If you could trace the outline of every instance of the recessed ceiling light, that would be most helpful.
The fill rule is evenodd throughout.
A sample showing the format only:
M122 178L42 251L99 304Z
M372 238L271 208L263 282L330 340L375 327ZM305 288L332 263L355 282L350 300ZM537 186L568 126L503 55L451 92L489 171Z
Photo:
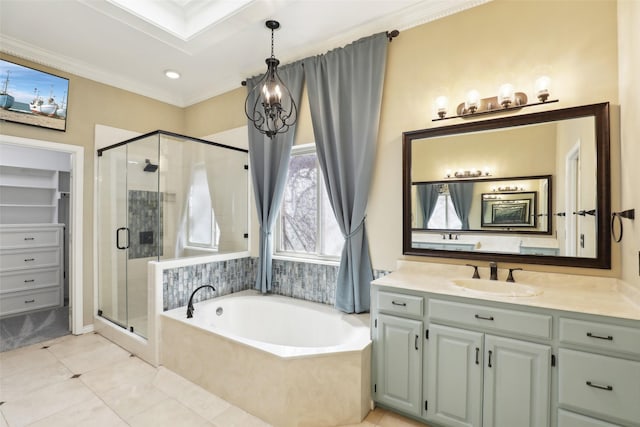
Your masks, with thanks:
M174 70L165 70L165 72L164 72L166 76L167 77L171 79L178 79L181 77L180 73Z

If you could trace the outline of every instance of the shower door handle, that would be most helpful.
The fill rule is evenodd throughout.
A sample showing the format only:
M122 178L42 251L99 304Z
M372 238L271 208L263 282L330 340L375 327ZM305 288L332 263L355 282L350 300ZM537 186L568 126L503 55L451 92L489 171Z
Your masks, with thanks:
M116 230L116 245L118 249L128 249L130 244L130 230L126 227L121 227ZM123 231L122 230L126 231L126 246L122 246L120 243L120 231Z

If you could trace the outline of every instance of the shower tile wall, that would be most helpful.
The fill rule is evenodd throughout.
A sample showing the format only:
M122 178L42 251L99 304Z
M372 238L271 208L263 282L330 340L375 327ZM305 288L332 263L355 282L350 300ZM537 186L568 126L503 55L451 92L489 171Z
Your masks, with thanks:
M163 210L162 206L163 198L163 193L148 191L130 190L128 200L128 223L130 234L129 259L163 256L163 247L162 243L163 235ZM159 225L157 215L159 209Z
M258 262L258 258L243 258L234 260L202 264L165 270L163 274L163 280L164 310L185 306L192 291L197 287L204 284L212 284L216 289L215 293L205 288L194 297L198 301L216 296L220 296L253 288L255 281ZM273 276L272 293L331 305L335 305L335 294L338 266L283 260L273 260ZM384 270L374 270L374 280L391 272Z

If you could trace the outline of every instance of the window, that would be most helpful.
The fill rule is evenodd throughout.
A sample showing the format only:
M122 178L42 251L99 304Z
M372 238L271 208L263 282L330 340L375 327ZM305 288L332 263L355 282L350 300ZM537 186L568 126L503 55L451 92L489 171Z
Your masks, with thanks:
M456 213L447 187L443 185L437 200L436 205L427 225L428 229L462 229L462 224Z
M188 202L188 245L192 246L217 249L220 235L220 229L216 220L209 189L206 169L203 163L195 166L192 174Z
M289 255L314 258L336 258L340 256L344 241L330 205L319 166L314 145L306 145L294 147L291 154L287 179L284 191L284 196L280 212L276 252L282 255Z

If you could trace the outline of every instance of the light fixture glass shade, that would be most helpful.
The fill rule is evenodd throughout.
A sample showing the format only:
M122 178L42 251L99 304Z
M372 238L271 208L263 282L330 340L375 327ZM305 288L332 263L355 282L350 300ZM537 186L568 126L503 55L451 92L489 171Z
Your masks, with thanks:
M504 108L508 108L514 101L514 88L512 84L507 83L500 86L498 96L498 101Z
M545 102L548 99L551 80L548 76L540 76L535 82L535 87L536 95L541 102Z
M436 111L438 115L440 118L444 118L446 115L448 105L448 101L447 97L443 96L438 96L435 103L436 105Z
M245 113L257 130L271 138L278 134L287 132L292 125L294 125L297 119L297 108L289 90L282 81L277 72L277 68L279 61L275 58L271 57L266 60L268 68L265 74L251 90L245 102Z
M480 104L480 95L478 91L476 90L472 90L467 93L467 98L465 104L465 108L468 112L473 113L479 108Z

